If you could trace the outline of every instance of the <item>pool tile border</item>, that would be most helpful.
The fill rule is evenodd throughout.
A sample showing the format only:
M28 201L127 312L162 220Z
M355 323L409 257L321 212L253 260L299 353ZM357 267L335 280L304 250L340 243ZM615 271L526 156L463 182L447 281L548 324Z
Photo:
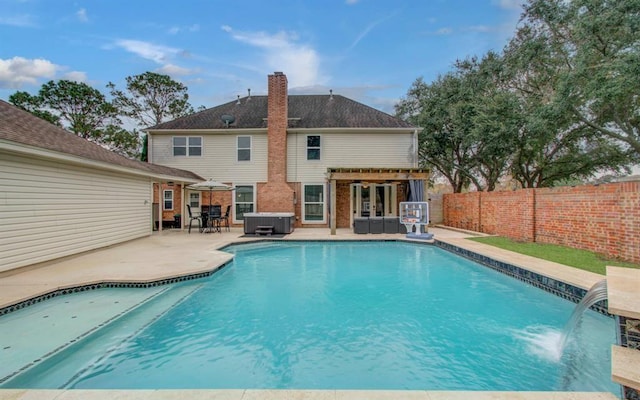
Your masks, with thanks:
M2 308L0 308L0 316L4 315L58 296L87 291L105 288L150 288L202 278L209 277L217 271L225 267L230 262L226 262L218 267L209 271L168 278L164 278L146 282L119 282L109 281L105 282L74 286L68 288L58 289L52 291Z
M428 241L421 241L398 239L394 238L392 239L339 239L330 241L337 242L397 242L410 243L418 245L431 245L471 260L502 273L574 303L579 303L581 299L585 296L587 290L537 273L518 266L494 259L490 257L435 239ZM319 243L326 242L329 240L284 239L277 239L264 238L251 241L236 243L231 243L222 247L217 250L223 250L229 246L240 245L247 243L266 242L315 242ZM613 317L608 312L608 302L605 300L594 305L590 308L606 316ZM640 340L640 336L636 339Z
M585 296L587 290L531 271L502 261L497 260L451 244L437 240L435 240L433 245L448 251L481 264L492 269L546 291L564 299L577 303ZM591 309L607 316L611 316L608 312L608 302L605 300L592 305Z

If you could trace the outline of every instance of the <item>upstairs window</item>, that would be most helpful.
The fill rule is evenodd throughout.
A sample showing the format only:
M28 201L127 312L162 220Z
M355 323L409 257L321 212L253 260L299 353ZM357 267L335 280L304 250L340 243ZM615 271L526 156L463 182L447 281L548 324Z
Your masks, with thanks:
M183 137L173 137L173 156L202 156L202 137Z
M307 160L320 160L321 152L321 139L319 135L308 135L307 138Z
M251 136L237 136L237 161L251 161Z

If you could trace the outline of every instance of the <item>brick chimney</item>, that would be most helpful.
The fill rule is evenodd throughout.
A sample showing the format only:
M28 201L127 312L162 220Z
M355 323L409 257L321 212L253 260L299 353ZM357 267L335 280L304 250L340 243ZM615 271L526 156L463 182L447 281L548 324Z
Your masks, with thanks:
M287 182L287 137L288 115L288 82L286 76L281 72L276 72L268 77L268 97L267 124L268 146L268 180L266 184L258 189L258 205L259 211L268 212L294 212L294 192Z
M274 72L274 74L268 76L268 110L267 121L268 143L268 182L286 182L286 158L287 140L288 112L288 82L286 76L281 72Z

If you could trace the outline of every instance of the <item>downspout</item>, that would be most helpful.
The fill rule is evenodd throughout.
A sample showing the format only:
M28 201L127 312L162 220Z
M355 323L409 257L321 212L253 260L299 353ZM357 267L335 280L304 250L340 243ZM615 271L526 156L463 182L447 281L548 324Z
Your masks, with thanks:
M180 214L181 214L179 230L183 230L185 222L185 212L186 208L185 197L185 184L184 182L180 182L181 188L181 209Z
M158 232L160 233L162 232L163 212L163 196L162 183L161 179L158 183Z
M150 133L148 132L146 132L147 138L147 161L148 163L152 163L153 158L153 154L152 149L153 148L152 141L152 137Z
M336 212L337 199L336 192L337 188L336 181L337 180L330 176L330 208L331 206L330 215L330 235L336 235L336 227L337 223Z
M418 168L418 131L416 128L413 132L413 168Z

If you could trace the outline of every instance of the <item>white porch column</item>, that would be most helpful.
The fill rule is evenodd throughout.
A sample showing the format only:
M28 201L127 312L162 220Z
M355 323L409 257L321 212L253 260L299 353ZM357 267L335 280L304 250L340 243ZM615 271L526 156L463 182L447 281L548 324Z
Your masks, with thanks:
M330 207L331 211L330 218L330 223L331 235L336 235L336 211L337 213L336 205L337 201L336 190L337 187L335 179L330 179Z

